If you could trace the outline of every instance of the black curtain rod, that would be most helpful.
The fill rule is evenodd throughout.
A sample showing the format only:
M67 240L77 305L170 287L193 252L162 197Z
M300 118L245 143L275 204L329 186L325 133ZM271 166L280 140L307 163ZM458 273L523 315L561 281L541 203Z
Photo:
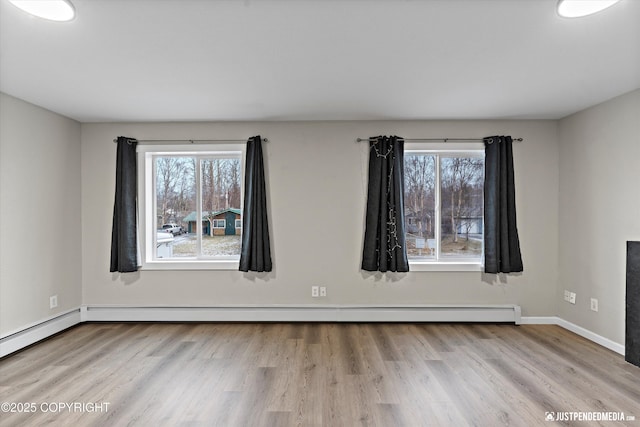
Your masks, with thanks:
M490 144L494 141L490 138L402 138L406 142L483 142L486 140L491 140L487 142ZM375 141L377 139L374 137L370 138L357 138L357 142L371 141ZM512 140L515 142L522 142L524 138L513 138Z
M188 139L182 140L178 139L162 140L152 140L154 139L146 140L141 140L133 139L135 142L144 144L145 143L189 143L193 144L202 143L232 142L247 142L248 139L242 139L244 140L236 139L205 139L207 140L199 139ZM262 138L262 142L268 142L268 138ZM117 139L113 139L113 143L117 143Z

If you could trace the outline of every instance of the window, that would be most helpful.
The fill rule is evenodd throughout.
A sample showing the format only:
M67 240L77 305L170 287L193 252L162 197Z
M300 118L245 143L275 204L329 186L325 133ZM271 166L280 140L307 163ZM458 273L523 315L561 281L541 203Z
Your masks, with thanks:
M244 144L229 145L167 146L139 146L139 180L145 184L140 186L139 200L144 201L140 206L140 234L143 264L142 269L234 269L238 267L241 243L240 230L227 225L235 225L236 219L242 216L242 197ZM174 225L179 232L167 237L167 233L160 232L164 224Z
M242 220L240 219L236 219L235 222L235 228L237 229L241 229L242 227Z
M405 195L404 200L407 253L413 270L418 265L456 264L481 266L483 249L483 194L484 172L484 151L480 149L449 150L433 149L433 144L406 144L404 162Z

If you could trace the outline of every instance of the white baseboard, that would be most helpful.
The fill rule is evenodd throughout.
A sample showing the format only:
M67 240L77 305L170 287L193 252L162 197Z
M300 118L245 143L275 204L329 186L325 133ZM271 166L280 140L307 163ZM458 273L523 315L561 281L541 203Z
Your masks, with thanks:
M558 325L559 318L554 316L542 317L528 316L526 316L521 318L521 324L547 324Z
M522 317L521 324L548 324L557 325L572 332L615 352L624 356L625 354L625 346L595 333L556 316L552 316L548 317Z
M521 317L520 305L454 306L450 305L376 306L347 305L319 306L315 305L299 306L270 306L181 307L89 306L83 306L30 325L20 330L6 334L0 340L0 357L3 357L82 322L99 321L113 322L134 321L167 322L494 322L512 322L516 324L552 324L560 326L619 354L625 355L624 346L558 317Z
M29 325L21 330L7 334L0 339L0 357L3 357L53 335L77 324L81 322L80 308L77 308L44 320L38 323Z
M558 317L558 325L587 339L624 356L625 354L625 346L595 333L591 331L579 326Z

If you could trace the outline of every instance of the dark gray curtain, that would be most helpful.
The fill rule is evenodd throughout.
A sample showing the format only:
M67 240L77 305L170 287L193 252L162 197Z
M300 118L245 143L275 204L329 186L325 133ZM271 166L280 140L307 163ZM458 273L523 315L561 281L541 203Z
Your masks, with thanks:
M369 173L365 233L363 249L362 269L368 271L379 271L408 272L409 268L405 242L404 207L404 140L396 136L378 136L370 139Z
M115 198L113 218L110 272L133 272L138 270L137 247L137 183L136 140L131 138L118 137L117 144L116 181Z
M509 135L484 138L485 148L484 216L485 227L484 231L485 273L502 273L523 272L523 267L516 221L515 190L512 148L512 139Z
M264 171L262 144L260 135L248 139L246 150L244 201L242 243L239 270L244 271L268 272L272 270L268 224L267 206Z

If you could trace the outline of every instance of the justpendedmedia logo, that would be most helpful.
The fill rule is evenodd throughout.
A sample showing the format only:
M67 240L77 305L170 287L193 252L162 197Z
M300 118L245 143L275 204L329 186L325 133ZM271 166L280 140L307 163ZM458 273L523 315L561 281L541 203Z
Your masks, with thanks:
M580 412L576 411L569 411L551 412L545 412L545 420L550 422L557 421L563 422L570 421L618 421L616 422L625 421L635 421L636 417L633 415L626 415L622 412L607 411L599 412L584 411Z

